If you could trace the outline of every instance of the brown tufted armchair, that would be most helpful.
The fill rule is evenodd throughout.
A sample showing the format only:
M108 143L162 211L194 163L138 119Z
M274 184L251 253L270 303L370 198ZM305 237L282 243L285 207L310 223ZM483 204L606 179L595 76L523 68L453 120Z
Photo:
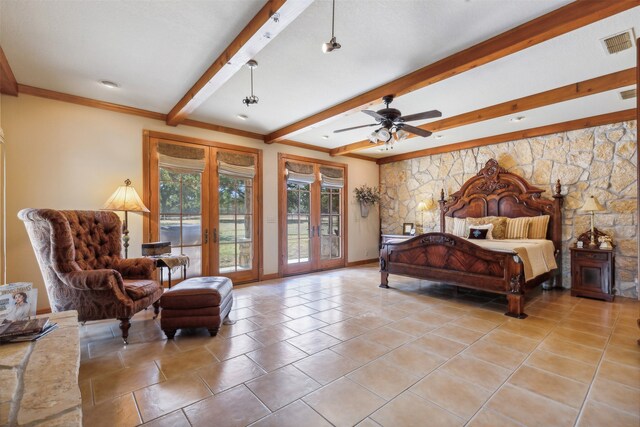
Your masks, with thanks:
M112 318L119 319L123 339L126 345L131 316L153 304L157 316L159 308L159 299L164 292L153 278L154 262L147 258L125 259L121 258L121 221L114 212L96 211L61 211L49 209L22 209L17 216L24 222L42 272L48 295L53 312L68 310L78 310L79 321L98 320Z

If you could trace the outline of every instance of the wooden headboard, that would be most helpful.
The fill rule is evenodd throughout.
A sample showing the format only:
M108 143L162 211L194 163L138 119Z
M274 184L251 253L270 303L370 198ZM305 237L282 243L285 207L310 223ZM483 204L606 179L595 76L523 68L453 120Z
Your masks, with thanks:
M477 175L464 182L460 190L450 195L449 200L445 200L443 190L440 197L441 232L445 231L444 221L446 216L451 217L464 218L469 217L500 216L512 218L518 217L546 215L550 216L547 234L547 239L552 240L557 251L561 249L562 237L562 211L563 197L560 193L561 187L559 179L555 186L555 193L552 200L541 198L542 189L532 186L523 178L507 171L499 165L495 159L490 159Z

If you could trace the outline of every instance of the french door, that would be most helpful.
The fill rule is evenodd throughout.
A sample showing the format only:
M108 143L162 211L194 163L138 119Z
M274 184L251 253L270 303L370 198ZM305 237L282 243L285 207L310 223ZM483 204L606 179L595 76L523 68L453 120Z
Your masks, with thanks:
M145 199L151 211L146 227L145 237L150 241L170 241L172 253L189 255L190 262L186 277L217 275L229 277L235 282L245 282L259 279L260 251L259 219L260 213L258 200L260 185L259 175L261 159L259 150L237 148L221 144L217 145L180 140L151 136L145 140L148 177L145 181Z
M298 274L333 268L344 267L346 263L346 207L344 190L346 186L346 165L281 154L279 158L279 199L280 269L283 275Z

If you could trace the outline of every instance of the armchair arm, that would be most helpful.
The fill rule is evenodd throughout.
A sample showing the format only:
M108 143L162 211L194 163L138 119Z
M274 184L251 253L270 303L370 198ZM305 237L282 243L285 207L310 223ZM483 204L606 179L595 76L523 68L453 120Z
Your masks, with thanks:
M131 279L153 279L152 275L155 269L155 261L148 258L132 258L128 259L121 259L114 267L124 278Z
M61 280L68 286L74 289L84 291L114 290L119 289L123 294L125 291L122 276L116 271L112 269L99 269L97 270L79 270L66 273L59 273Z

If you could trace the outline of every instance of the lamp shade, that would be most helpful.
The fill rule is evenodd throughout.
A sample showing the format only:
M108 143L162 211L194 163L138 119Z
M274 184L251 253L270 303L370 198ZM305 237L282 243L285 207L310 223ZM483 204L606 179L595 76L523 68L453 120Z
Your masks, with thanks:
M598 211L604 211L605 209L594 196L590 196L585 203L582 208L583 211L593 212Z
M420 202L417 207L416 210L419 211L423 211L427 210L427 206L425 202Z
M101 209L104 210L118 211L133 212L149 212L149 210L143 203L136 191L131 185L131 181L127 179L124 185L118 187L105 203Z

